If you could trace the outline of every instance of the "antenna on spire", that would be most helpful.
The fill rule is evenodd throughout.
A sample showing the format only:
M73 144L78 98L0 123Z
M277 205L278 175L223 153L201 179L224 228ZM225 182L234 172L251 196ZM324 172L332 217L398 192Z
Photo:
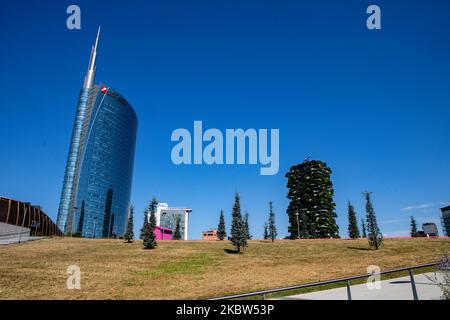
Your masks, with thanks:
M94 48L96 51L98 43L101 29L101 26L98 27L98 28L95 44Z
M95 71L96 67L95 67L97 52L97 48L99 40L101 27L99 26L97 33L96 39L91 51L91 53L89 65L88 70L86 74L84 83L83 88L84 88L88 89L92 87L95 76Z

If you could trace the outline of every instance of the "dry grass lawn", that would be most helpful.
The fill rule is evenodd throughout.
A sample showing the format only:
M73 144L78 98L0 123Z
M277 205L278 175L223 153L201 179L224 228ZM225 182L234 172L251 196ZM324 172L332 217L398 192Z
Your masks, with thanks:
M450 249L450 239L429 239L425 238L405 239L386 239L381 250L367 250L367 240L281 240L274 243L262 241L251 241L245 253L240 255L227 253L233 247L227 242L181 241L161 241L156 250L143 250L141 240L128 245L119 240L68 238L54 238L20 244L0 247L0 299L196 299L297 284L356 274L365 273L368 265L374 264L386 269L431 262ZM67 275L66 270L69 265L78 265L81 269L81 290L68 290L66 286Z

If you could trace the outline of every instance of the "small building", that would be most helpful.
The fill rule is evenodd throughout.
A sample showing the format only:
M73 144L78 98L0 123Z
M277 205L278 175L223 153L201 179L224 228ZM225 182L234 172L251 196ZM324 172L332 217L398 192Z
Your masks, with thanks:
M438 230L436 225L435 223L427 222L429 223L424 223L422 226L423 232L426 234L424 235L435 236L439 236Z
M213 230L203 231L202 232L202 240L210 241L214 241L219 240L217 234L217 229L211 229Z
M167 228L159 226L155 226L154 228L154 232L156 240L172 240L172 230L169 228Z
M168 228L171 230L175 230L176 226L178 220L180 224L180 228L181 236L182 240L188 240L189 222L189 216L192 211L190 208L184 207L171 207L166 203L158 203L157 208L155 215L156 219L156 225L161 227Z
M450 236L450 206L446 206L448 207L441 208L442 218L441 216L441 221L444 233L446 236Z

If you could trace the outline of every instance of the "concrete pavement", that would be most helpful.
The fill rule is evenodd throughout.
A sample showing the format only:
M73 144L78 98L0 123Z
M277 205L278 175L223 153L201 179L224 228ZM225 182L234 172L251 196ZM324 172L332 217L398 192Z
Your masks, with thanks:
M380 289L368 289L367 285L365 284L351 286L351 294L353 300L413 300L413 293L410 278L411 277L407 276L406 277L396 278L388 280L384 280L380 281L381 285ZM419 300L439 300L442 294L442 290L427 277L435 278L435 273L428 273L423 274L414 275L414 278L417 290ZM281 300L346 300L348 299L346 287L290 296L279 298ZM443 279L442 275L437 274L437 278L440 283Z

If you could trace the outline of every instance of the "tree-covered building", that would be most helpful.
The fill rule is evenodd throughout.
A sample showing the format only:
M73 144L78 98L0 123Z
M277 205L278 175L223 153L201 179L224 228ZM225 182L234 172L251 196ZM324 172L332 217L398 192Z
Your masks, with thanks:
M335 210L336 206L333 199L334 194L333 185L331 181L331 170L323 161L306 159L303 163L293 166L286 175L288 179L288 198L291 200L287 210L290 225L288 229L291 239L299 238L320 238L339 237L338 226L336 222L337 215Z

